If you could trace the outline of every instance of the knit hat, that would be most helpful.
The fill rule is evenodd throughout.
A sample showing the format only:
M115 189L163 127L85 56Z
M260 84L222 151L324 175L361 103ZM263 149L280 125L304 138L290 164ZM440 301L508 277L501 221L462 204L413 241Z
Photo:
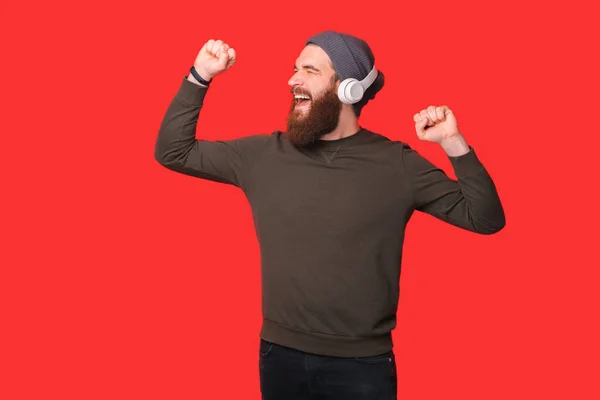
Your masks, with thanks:
M375 58L368 44L363 40L357 37L351 35L330 30L318 34L308 39L305 45L312 43L323 49L329 57L337 74L342 81L348 78L354 78L360 80L364 79L372 69L375 62ZM360 102L353 104L356 115L360 117L361 109L384 87L384 74L378 68L378 76L371 86L366 90Z

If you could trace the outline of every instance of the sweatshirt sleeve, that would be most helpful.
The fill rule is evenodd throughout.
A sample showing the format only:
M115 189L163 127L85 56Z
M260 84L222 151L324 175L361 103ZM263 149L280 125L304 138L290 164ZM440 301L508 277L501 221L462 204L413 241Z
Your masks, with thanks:
M497 232L505 226L505 214L494 182L472 147L468 153L455 157L448 156L455 173L457 180L450 179L444 172L418 153L407 144L403 144L403 151L402 160L406 171L413 195L414 206L416 210L424 212L453 225L480 234L492 234Z
M162 120L155 145L154 155L157 162L168 169L179 173L217 182L234 185L243 189L247 183L252 164L261 153L270 135L263 134L244 137L228 140L219 140L211 141L203 139L196 139L197 122L208 88L192 83L185 77L170 104Z

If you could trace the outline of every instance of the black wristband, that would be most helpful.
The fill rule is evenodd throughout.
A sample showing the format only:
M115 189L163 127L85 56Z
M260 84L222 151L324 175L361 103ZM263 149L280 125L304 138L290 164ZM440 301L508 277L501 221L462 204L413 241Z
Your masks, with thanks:
M196 70L194 66L193 65L190 69L190 71L194 78L200 83L207 86L210 84L210 81L207 81L200 76Z

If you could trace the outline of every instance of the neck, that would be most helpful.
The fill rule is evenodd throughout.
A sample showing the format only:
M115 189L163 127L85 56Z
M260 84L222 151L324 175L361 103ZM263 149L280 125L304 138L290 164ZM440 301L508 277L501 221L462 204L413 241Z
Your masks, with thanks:
M337 127L332 131L319 138L322 140L334 140L341 139L346 137L351 136L358 132L360 128L358 121L358 119L354 113L351 105L343 104L342 109Z

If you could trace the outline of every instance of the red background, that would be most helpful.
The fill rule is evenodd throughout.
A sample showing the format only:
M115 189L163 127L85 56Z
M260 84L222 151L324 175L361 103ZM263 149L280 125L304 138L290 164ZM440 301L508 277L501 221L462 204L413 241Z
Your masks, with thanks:
M2 62L2 217L1 286L0 399L258 399L258 333L261 325L259 255L249 207L239 189L176 174L158 165L153 156L155 138L164 112L205 40L223 39L238 51L238 64L213 82L200 122L204 139L225 139L283 129L290 99L287 81L307 37L329 28L352 33L369 41L388 83L365 109L360 124L393 139L404 140L453 176L448 160L437 145L417 141L411 115L430 105L448 104L456 114L461 130L492 174L506 209L507 227L495 236L477 236L421 214L415 215L408 228L402 272L398 326L394 333L398 358L399 399L600 399L599 377L598 210L596 159L598 143L598 14L586 2L450 2L433 0L398 4L361 1L236 3L232 2L62 2L40 4L3 1L1 6Z

